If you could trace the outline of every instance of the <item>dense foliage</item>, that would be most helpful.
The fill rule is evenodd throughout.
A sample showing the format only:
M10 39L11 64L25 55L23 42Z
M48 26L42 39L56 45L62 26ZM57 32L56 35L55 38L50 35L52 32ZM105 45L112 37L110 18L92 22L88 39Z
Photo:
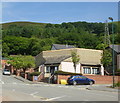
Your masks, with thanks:
M41 72L34 72L30 73L30 76L36 76L40 75Z
M29 68L34 68L35 66L35 62L34 64L35 60L34 62L34 57L30 56L17 55L15 56L9 56L9 59L8 64L10 64L16 68L17 69L21 69L21 67L24 71L24 72Z
M23 22L15 22L11 23L6 23L2 24L2 38L3 36L2 42L3 46L2 47L3 56L5 57L9 55L16 55L20 54L25 55L30 55L34 56L44 50L50 50L51 46L53 43L64 44L75 45L76 47L89 48L96 49L100 49L103 47L104 37L104 30L105 24L103 23L96 23L78 22L73 22L58 24L49 24L41 23ZM120 36L118 35L120 30L117 23L114 23L115 43L120 43ZM110 33L111 35L111 23L109 23L109 27Z
M80 73L75 73L67 72L59 70L60 71L55 71L55 75L83 75Z

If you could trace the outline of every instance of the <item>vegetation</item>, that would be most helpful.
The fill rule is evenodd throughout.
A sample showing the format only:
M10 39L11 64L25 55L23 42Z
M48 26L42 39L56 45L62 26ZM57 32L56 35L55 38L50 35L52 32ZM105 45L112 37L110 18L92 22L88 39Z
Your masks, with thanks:
M78 54L77 56L77 53L73 51L71 52L72 60L75 72L76 74L76 66L78 63L80 59Z
M120 82L118 82L113 85L116 87L120 87Z
M15 55L17 56L9 56L10 61L9 59L8 64L10 64L17 69L23 69L25 73L25 71L29 68L33 68L32 67L34 68L35 67L34 58L31 56L19 55Z
M59 70L60 71L55 71L55 75L83 75L80 73L75 73L67 72Z
M75 45L76 47L87 48L96 49L100 49L103 47L104 39L104 28L105 24L103 23L96 23L78 22L71 22L59 24L48 24L42 23L24 22L14 22L10 23L6 23L0 25L2 25L2 42L3 46L2 51L3 57L6 57L10 55L20 55L18 54L25 55L30 55L35 56L39 53L44 50L50 50L52 44L57 43L62 44ZM118 22L114 23L115 38L115 42L116 44L120 44L119 34L120 28L118 28ZM112 39L111 32L111 23L109 23L110 36Z
M40 72L34 72L30 73L30 76L36 76L40 75Z
M108 66L112 65L112 54L110 50L108 50L104 49L103 54L101 61L105 68L110 67Z

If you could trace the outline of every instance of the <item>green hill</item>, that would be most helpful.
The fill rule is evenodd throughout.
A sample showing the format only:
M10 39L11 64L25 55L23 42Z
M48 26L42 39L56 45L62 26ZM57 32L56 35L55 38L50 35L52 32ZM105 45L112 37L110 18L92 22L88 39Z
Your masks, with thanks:
M36 25L42 27L43 27L48 23L41 23L33 22L29 22L25 21L27 22L23 21L18 21L20 22L13 22L3 23L2 26L3 29L8 29L10 26L15 25L19 26L17 25L21 26L32 25Z
M3 56L21 54L31 55L35 56L36 55L40 52L44 50L48 50L50 49L52 44L54 43L59 44L65 44L74 45L77 47L87 48L96 49L102 49L102 46L104 42L105 24L103 23L97 23L79 22L72 22L57 24L43 23L29 22L25 22L19 21L21 22L12 22L0 24L2 25L2 34L3 40L2 38L3 48ZM120 30L120 28L118 28L118 23L116 22L114 23L115 39L115 43L120 43L120 41L118 33ZM112 26L110 22L109 25L109 29L110 35L111 37L111 28Z

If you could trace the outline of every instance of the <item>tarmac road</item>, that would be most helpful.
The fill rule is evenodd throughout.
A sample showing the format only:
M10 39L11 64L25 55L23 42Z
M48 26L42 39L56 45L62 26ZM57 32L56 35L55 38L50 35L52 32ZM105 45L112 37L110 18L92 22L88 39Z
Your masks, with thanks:
M89 86L88 85L76 86L74 86L58 85L44 84L46 83L32 84L26 83L14 78L15 77L11 76L2 75L2 79L0 79L0 84L2 84L2 101L118 101L118 92L99 91L94 90L90 90L84 89Z

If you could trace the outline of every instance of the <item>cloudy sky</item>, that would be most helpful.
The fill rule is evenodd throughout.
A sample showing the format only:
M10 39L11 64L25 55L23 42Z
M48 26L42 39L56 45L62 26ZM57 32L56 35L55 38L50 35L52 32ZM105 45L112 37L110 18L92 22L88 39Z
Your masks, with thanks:
M105 22L106 19L108 19L108 17L113 17L115 22L116 21L118 20L118 4L117 0L113 2L113 0L110 1L112 2L86 2L88 1L84 2L34 2L30 2L33 0L29 0L29 2L18 2L19 0L2 0L2 20L3 24L5 22L24 21L38 22L45 23L54 23L71 22L79 21L96 22ZM79 1L81 0L77 0L75 1ZM11 1L17 1L15 2L13 2ZM42 0L38 0L40 1Z

